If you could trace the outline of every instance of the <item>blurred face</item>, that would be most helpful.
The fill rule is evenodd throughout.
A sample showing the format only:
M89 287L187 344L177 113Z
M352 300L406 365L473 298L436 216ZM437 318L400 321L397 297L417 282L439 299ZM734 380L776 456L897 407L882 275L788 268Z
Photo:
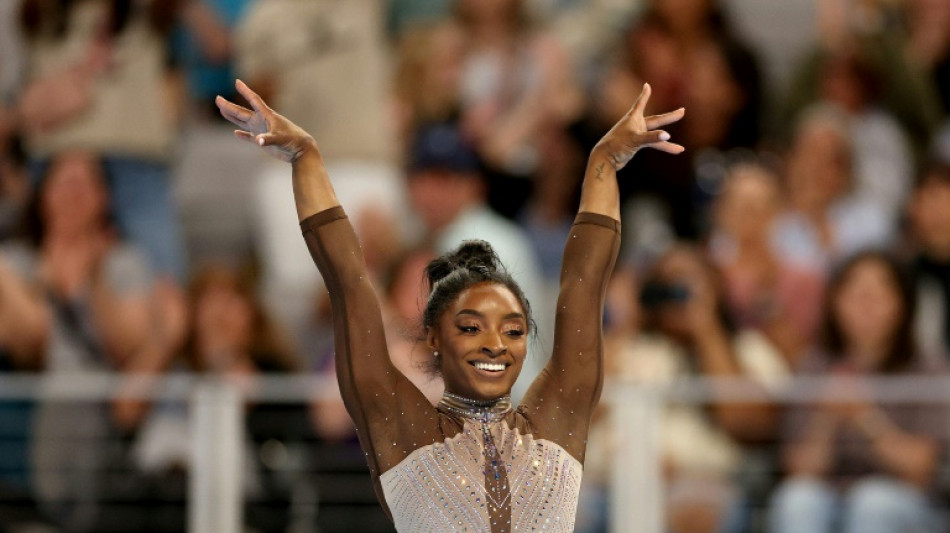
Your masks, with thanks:
M434 254L424 251L413 255L406 260L397 273L390 290L390 304L397 315L406 321L416 322L421 316L425 301L425 286L421 281L428 263L434 258Z
M816 208L822 209L827 207L846 192L850 184L850 172L848 160L848 146L835 129L818 124L801 129L797 137L788 162L789 191L793 202L799 207L807 209Z
M845 345L859 357L870 358L857 361L864 368L876 368L886 354L886 346L891 341L904 311L899 292L886 266L879 261L872 259L868 259L853 266L834 297L832 312L841 330Z
M776 179L763 168L749 165L737 167L730 172L716 206L716 219L721 230L740 242L763 242L769 239L772 223L780 205L780 195Z
M440 170L425 170L411 174L408 184L410 199L419 216L430 231L439 231L454 221L457 216L480 197L481 185L479 179L475 176Z
M916 235L924 249L925 253L939 260L950 260L950 182L938 178L929 180L914 193L910 213Z
M218 350L228 351L228 357L246 349L250 344L252 336L254 314L251 303L235 288L226 283L214 283L207 287L198 297L195 307L195 325L197 337L204 348L200 356L207 359L205 363L211 368L216 368L214 359Z
M103 178L99 161L93 155L82 152L70 152L58 156L53 163L43 187L41 203L41 214L49 232L72 232L88 230L102 224L107 211L108 194Z
M432 349L438 351L446 390L467 398L478 400L492 400L509 394L522 368L527 351L527 324L521 304L515 295L504 286L493 283L481 283L464 290L441 316L437 325L429 331L428 342Z
M743 98L741 89L733 79L722 53L714 46L705 46L693 53L689 63L690 82L687 86L689 107L705 113L714 112L725 119L733 117L741 108Z

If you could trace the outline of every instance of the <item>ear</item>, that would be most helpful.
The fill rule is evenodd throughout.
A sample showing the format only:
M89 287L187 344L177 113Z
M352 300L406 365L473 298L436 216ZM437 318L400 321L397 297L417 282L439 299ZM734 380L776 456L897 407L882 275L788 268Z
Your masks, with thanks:
M432 351L438 350L437 328L435 326L427 328L426 333L426 344L428 348Z

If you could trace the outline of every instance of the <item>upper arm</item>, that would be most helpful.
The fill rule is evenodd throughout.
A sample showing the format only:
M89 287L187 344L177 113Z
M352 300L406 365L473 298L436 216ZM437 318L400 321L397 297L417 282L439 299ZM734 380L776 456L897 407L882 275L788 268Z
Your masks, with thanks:
M357 238L342 209L334 208L313 215L301 223L307 245L326 282L330 295L333 319L336 369L344 404L354 420L365 450L376 449L376 455L370 465L376 475L396 464L413 443L419 443L423 433L434 437L436 424L435 411L425 397L392 363L389 356L379 302L372 286ZM387 442L394 443L388 447L380 445Z
M619 247L619 223L610 217L581 212L572 228L565 247L555 321L554 349L550 360L527 394L523 403L526 414L543 433L582 460L587 427L591 414L599 399L604 377L602 320L606 286L613 268Z

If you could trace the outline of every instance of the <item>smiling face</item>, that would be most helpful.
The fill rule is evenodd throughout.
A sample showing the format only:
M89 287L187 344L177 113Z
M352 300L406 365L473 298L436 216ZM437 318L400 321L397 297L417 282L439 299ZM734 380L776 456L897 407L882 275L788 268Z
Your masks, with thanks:
M487 282L474 285L462 291L440 316L436 325L428 330L427 340L430 348L439 352L442 373L447 391L475 400L493 400L509 394L522 368L527 350L528 327L525 312L516 296L507 287L496 283Z

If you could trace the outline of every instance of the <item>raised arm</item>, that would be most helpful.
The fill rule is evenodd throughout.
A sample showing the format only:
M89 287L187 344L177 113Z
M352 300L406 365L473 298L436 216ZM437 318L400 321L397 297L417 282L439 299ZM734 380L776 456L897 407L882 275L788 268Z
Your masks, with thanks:
M379 303L370 278L357 237L335 195L315 141L312 137L289 120L270 109L257 94L239 80L235 86L253 108L249 110L218 97L217 104L223 116L240 128L235 132L238 137L262 146L269 154L292 165L293 194L304 237L313 258L327 285L332 307L337 377L345 405L356 425L361 443L368 456L371 471L376 477L403 458L403 451L422 439L420 434L427 430L425 413L434 412L427 400L392 363L389 358ZM397 424L400 412L420 413L418 424Z
M579 211L566 243L562 264L560 288L556 312L554 345L551 359L525 397L522 409L545 437L558 443L583 462L587 431L591 414L599 399L604 377L602 320L606 286L613 268L620 242L620 208L616 172L625 166L640 148L648 147L674 154L682 153L684 147L670 142L668 133L656 129L679 120L685 112L681 109L662 115L647 117L643 115L652 89L646 84L634 105L592 150L583 184Z

